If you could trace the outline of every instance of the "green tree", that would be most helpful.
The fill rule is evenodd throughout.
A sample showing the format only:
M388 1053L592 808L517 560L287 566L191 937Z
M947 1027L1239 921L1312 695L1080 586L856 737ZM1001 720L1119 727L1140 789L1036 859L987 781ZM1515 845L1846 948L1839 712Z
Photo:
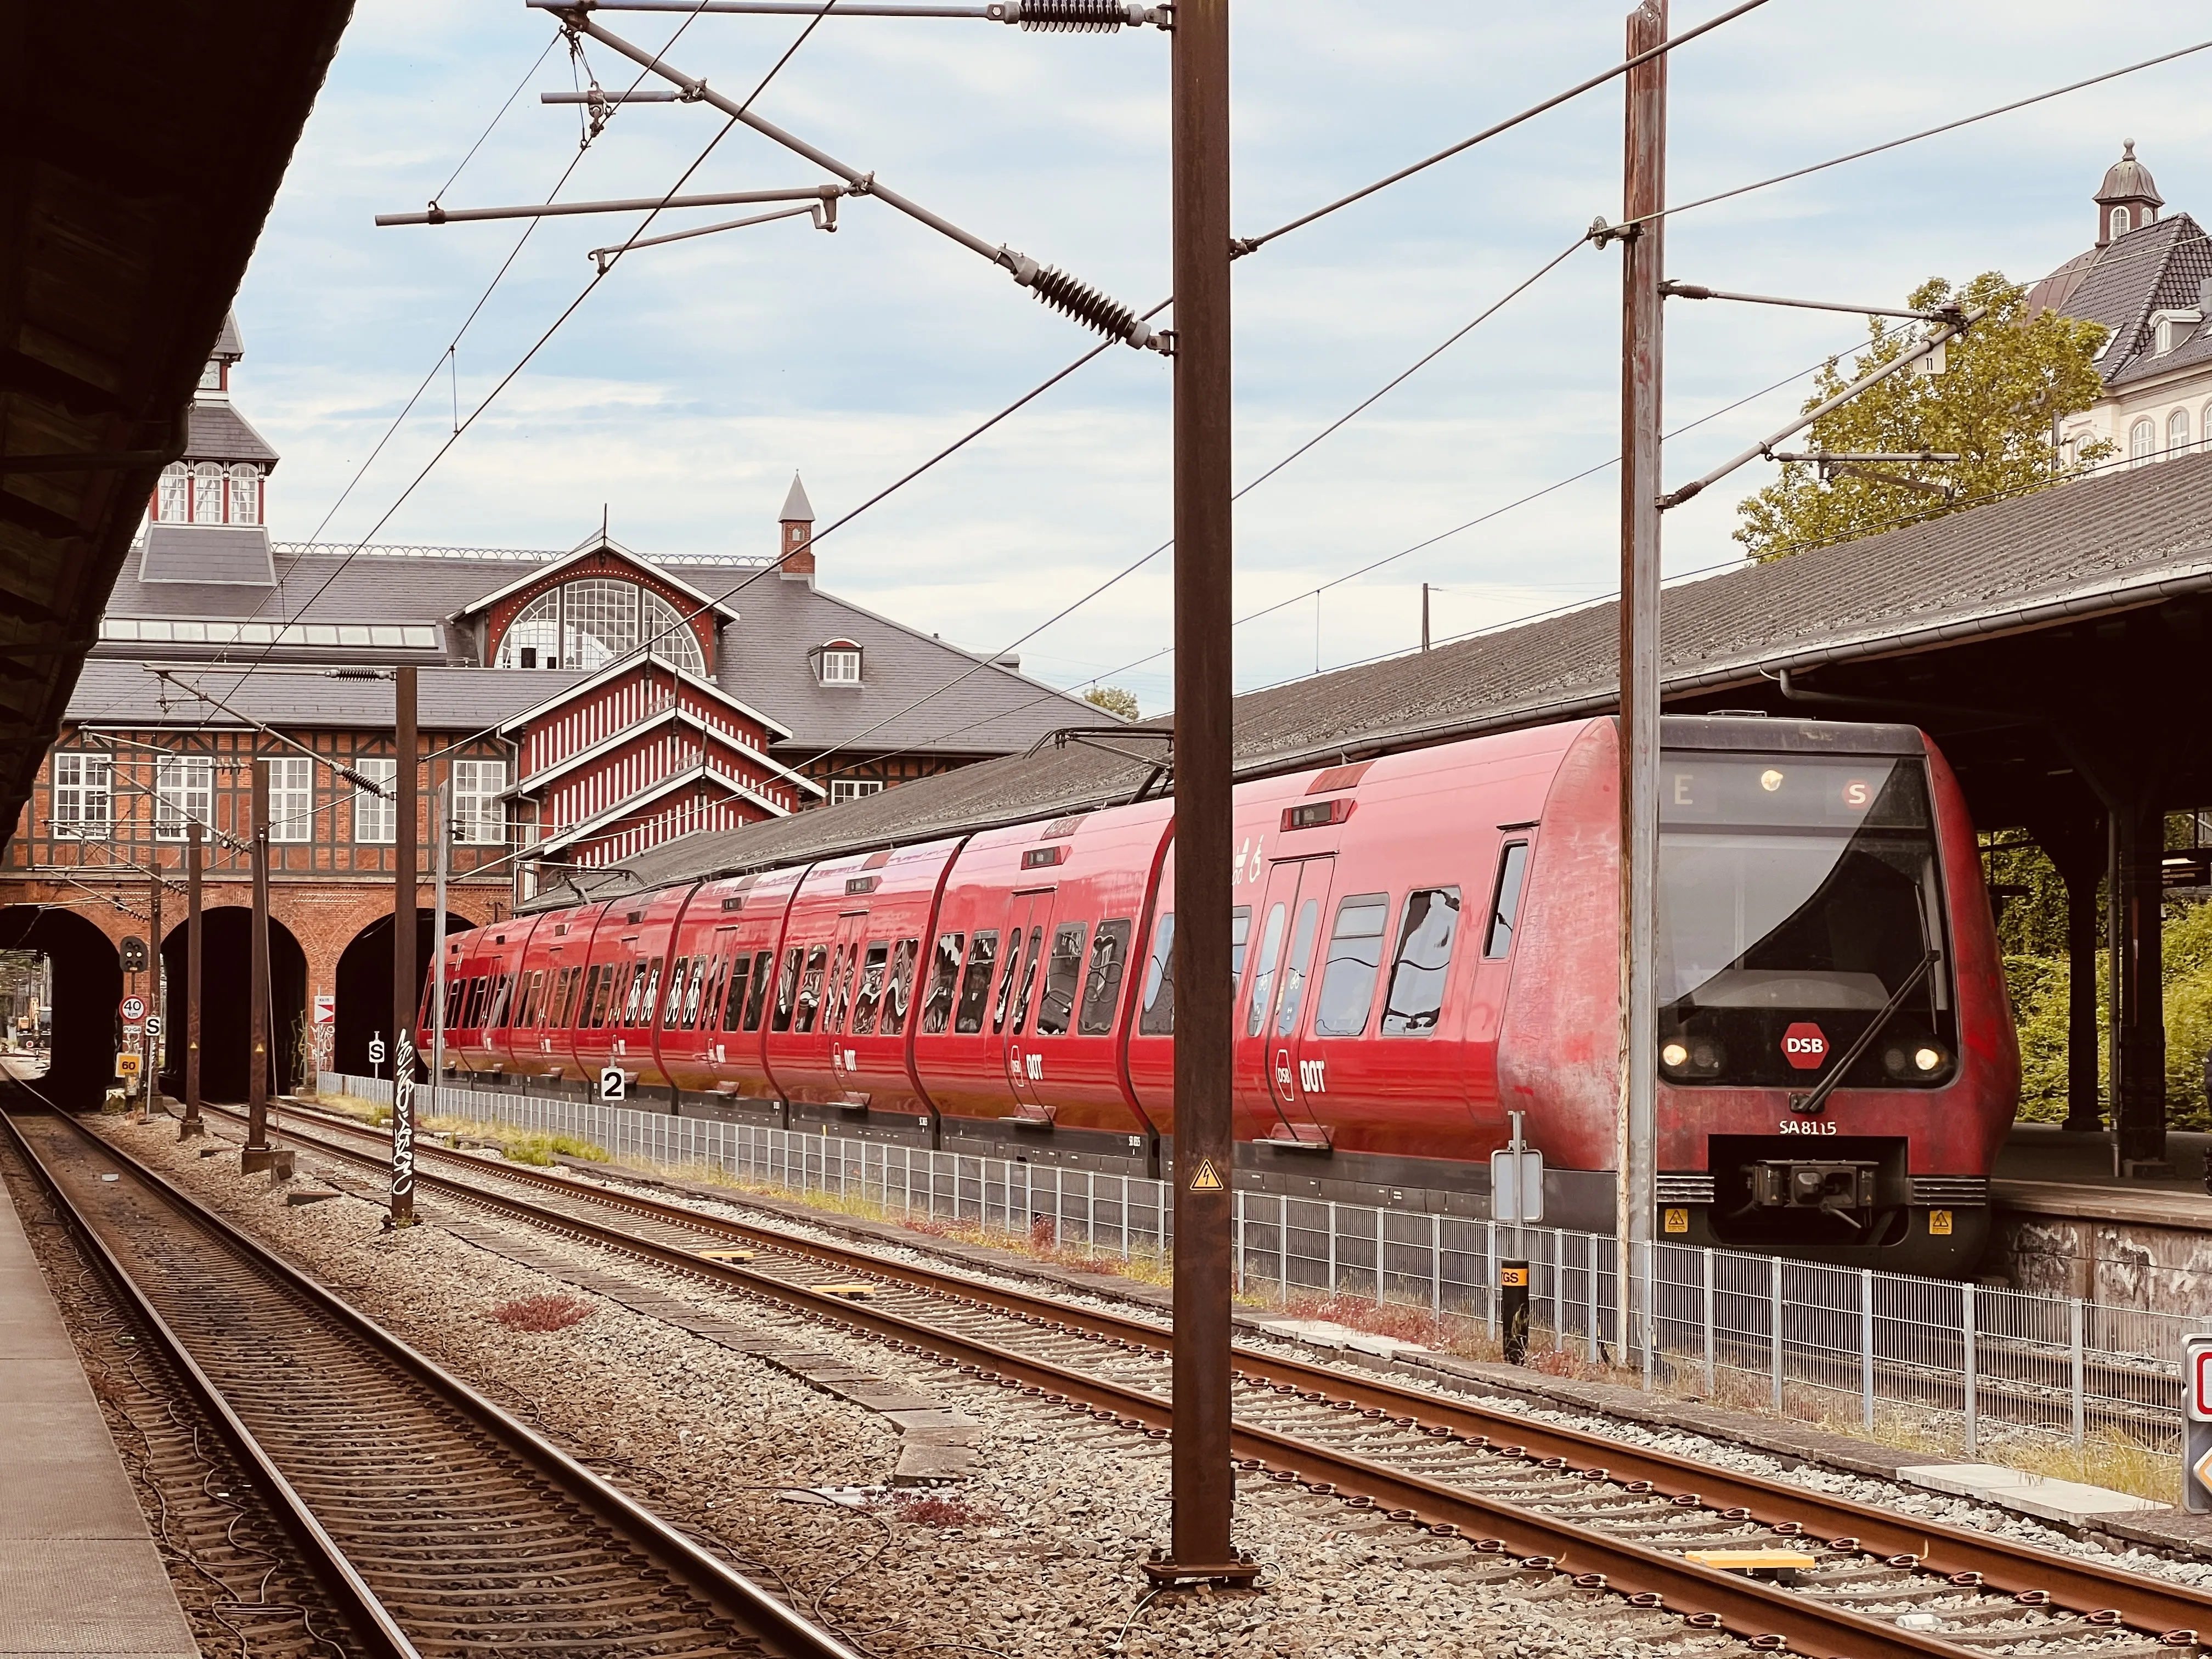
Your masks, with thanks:
M1119 686L1098 686L1083 694L1083 699L1096 707L1127 720L1134 720L1140 718L1140 708L1136 695Z
M1733 534L1753 558L1763 560L1942 516L1995 496L2033 490L2066 477L2112 452L2102 441L2069 462L2053 448L2054 422L2092 405L2102 389L2093 360L2107 331L2100 325L2045 311L2028 318L2024 289L1993 270L1972 279L1954 297L1963 307L1987 307L1988 315L1947 347L1948 367L1940 375L1902 370L1814 423L1792 446L1828 453L1902 453L1928 450L1960 455L1959 462L1877 465L1868 469L1886 477L1844 473L1823 483L1814 465L1786 462L1778 480L1739 504L1741 524ZM1869 343L1845 372L1835 358L1825 364L1803 410L1809 410L1910 348L1917 331L1869 317ZM1928 310L1953 301L1951 284L1936 277L1907 295L1910 307ZM1949 489L1948 497L1890 481L1899 477Z

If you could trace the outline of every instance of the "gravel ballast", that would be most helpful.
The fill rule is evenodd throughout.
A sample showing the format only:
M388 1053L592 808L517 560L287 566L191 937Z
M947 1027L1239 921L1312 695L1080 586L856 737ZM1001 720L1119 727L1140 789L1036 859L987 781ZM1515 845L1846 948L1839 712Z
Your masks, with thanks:
M233 1142L207 1158L162 1120L145 1127L107 1118L101 1132L545 1432L674 1523L694 1532L860 1647L888 1659L935 1654L1333 1656L1518 1659L1741 1650L1741 1644L1573 1589L1553 1573L1528 1573L1291 1488L1250 1488L1239 1507L1238 1540L1265 1568L1259 1591L1149 1593L1138 1565L1169 1534L1166 1447L1103 1425L1074 1426L1064 1412L899 1356L845 1330L546 1231L419 1196L422 1225L389 1232L380 1207L356 1196L296 1206L264 1176L240 1176ZM918 1395L967 1425L979 1474L942 1487L891 1487L908 1443L896 1413L868 1409L742 1346L788 1346L796 1327L813 1353L896 1386L911 1419ZM493 1311L525 1297L576 1296L589 1314L564 1330L514 1329ZM360 1174L301 1148L298 1188L327 1175L358 1189ZM735 1333L724 1341L694 1334L671 1318ZM654 1318L624 1303L663 1307Z

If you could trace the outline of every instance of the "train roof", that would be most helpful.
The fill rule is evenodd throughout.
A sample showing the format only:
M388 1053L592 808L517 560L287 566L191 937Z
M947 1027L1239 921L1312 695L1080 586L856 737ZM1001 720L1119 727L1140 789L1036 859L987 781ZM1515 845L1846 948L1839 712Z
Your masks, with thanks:
M1885 656L2160 602L2177 592L2212 585L2212 454L2077 482L1885 533L1670 586L1662 596L1662 682L1669 697L1708 695L1836 662ZM1618 609L1610 599L1413 653L1248 693L1236 701L1235 756L1240 778L1287 772L1501 731L1613 713L1617 701ZM1077 735L790 818L672 842L614 867L641 886L769 866L1129 800L1149 779L1172 721L1165 717L1105 735ZM602 872L579 872L580 883L599 892L630 890ZM1791 721L1741 722L1771 746ZM1853 709L1820 710L1847 721Z

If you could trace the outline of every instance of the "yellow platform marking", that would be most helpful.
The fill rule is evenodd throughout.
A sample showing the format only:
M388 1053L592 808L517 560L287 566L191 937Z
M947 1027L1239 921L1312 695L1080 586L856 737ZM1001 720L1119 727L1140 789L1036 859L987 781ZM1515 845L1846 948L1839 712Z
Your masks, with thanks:
M1224 1190L1224 1184L1210 1158L1201 1158L1198 1167L1191 1180L1189 1189L1194 1192L1218 1192Z
M870 1283L848 1283L811 1286L818 1293L853 1297L872 1295L878 1288Z
M1755 1572L1764 1571L1790 1570L1802 1571L1814 1569L1818 1564L1815 1557L1800 1553L1776 1549L1699 1551L1686 1553L1686 1559L1720 1571Z
M755 1252L750 1249L734 1247L711 1247L697 1250L695 1254L704 1259L719 1261L732 1262L750 1261L755 1259Z

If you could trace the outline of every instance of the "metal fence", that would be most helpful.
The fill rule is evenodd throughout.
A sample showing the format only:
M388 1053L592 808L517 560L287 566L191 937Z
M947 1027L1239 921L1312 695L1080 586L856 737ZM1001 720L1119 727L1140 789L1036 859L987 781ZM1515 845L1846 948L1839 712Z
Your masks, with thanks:
M2198 1320L1979 1285L1661 1242L1638 1253L1638 1304L1650 1310L1628 1356L1611 1352L1620 1283L1611 1237L1238 1190L1235 1195L1236 1291L1247 1305L1362 1327L1407 1342L1495 1355L1500 1261L1529 1264L1531 1351L1639 1370L1645 1382L1806 1420L1960 1448L1969 1458L2020 1442L2123 1437L2158 1454L2179 1449L2183 1336ZM624 1163L717 1172L727 1179L836 1198L905 1220L1021 1235L1033 1245L1123 1261L1165 1259L1174 1242L1173 1188L1162 1182L560 1098L453 1088L421 1091L423 1113L576 1138ZM389 1104L390 1082L321 1073L318 1090Z

